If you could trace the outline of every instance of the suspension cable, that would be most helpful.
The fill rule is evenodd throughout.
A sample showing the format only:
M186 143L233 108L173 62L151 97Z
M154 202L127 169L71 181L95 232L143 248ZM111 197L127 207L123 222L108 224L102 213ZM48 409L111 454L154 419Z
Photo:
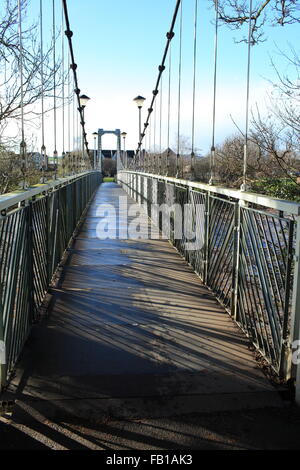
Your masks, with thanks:
M72 174L71 154L71 127L70 118L71 118L70 114L71 100L70 101L71 93L70 70L71 59L70 58L70 51L68 54L68 70L67 81L68 87L67 85L68 93L68 97L67 104L68 102L67 115L67 126L68 146L68 150L67 155L68 153L68 160L67 158L68 164L68 174Z
M76 131L76 140L77 146L76 144L77 155L78 165L79 171L81 168L80 161L80 157L79 140L79 117L80 117L79 113L77 113L77 117L76 122L77 120Z
M168 87L168 104L167 125L167 142L166 163L166 176L170 175L169 174L169 172L170 160L169 162L170 154L170 117L171 97L171 80L172 60L172 47L170 44L169 55L169 66Z
M138 144L138 151L141 147L144 136L149 123L150 116L153 111L153 107L155 99L158 93L158 89L160 81L162 74L165 69L165 63L171 41L174 36L174 28L176 21L180 4L182 0L177 0L171 23L170 29L166 36L167 36L167 41L163 55L162 61L158 68L159 72L155 87L152 93L153 95L151 103L150 108L148 108L148 113L146 121L144 125L144 129L141 135L140 140Z
M192 125L191 160L191 178L194 179L195 175L195 108L196 86L196 78L197 56L197 34L198 12L198 0L195 0L194 26L194 40L193 63L193 87L192 110Z
M152 146L151 148L152 142L152 122L153 120L151 115L150 114L149 123L149 151L148 166L148 170L149 174L151 172L152 156Z
M23 49L22 26L22 7L21 0L18 0L18 17L19 39L19 63L20 85L20 98L21 120L21 133L20 154L22 163L23 189L26 189L27 185L26 179L27 167L27 155L25 138L24 123L24 87L23 64Z
M148 156L148 133L146 133L145 136L145 141L144 145L145 151L143 163L143 171L146 171L146 161L145 159L147 154Z
M66 27L65 35L67 36L68 40L70 54L71 58L71 62L70 67L73 71L75 87L75 94L77 95L77 99L78 109L80 117L80 123L82 127L82 131L83 141L85 147L88 155L88 143L86 138L87 134L85 131L84 115L83 110L80 104L80 90L78 84L77 69L77 65L75 62L74 54L73 45L72 41L73 33L70 28L69 16L68 13L67 0L62 0Z
M45 144L45 129L44 116L45 112L44 107L44 70L43 41L43 9L42 0L40 0L40 59L41 63L40 64L41 86L41 120L42 142L41 150L42 168L42 181L45 182L45 171L48 170L48 165L46 149Z
M157 102L155 99L154 106L154 120L153 145L153 153L152 170L154 174L156 171L156 159L157 161L156 154L156 136L157 118Z
M182 160L182 156L180 156L180 143L180 127L181 121L180 123L181 113L181 81L182 59L182 7L182 1L180 11L179 42L179 57L178 80L178 102L177 125L177 143L176 166L176 178L178 178L180 173L179 162L181 157Z
M62 160L63 178L65 175L65 50L64 43L65 39L64 28L64 11L62 7L61 33L62 51L62 66L61 64L62 70Z
M54 163L55 173L54 177L56 180L57 174L58 157L57 148L57 111L56 88L56 29L55 6L55 0L52 0L52 5L53 27L53 79L54 95L53 93L54 99L54 153L53 151Z
M214 59L214 73L213 96L213 107L212 130L212 143L210 157L210 172L211 174L209 184L213 185L215 176L215 135L216 113L216 101L217 79L217 71L218 49L218 21L219 17L218 12L218 0L215 0L215 36Z
M163 100L163 76L161 77L160 90L160 106L159 125L159 164L158 173L161 174L162 147L162 120Z
M73 107L73 145L72 143L73 149L74 169L74 173L78 173L78 162L76 148L75 149L76 143L76 108L75 101L74 82L74 77L73 79L73 95L72 93L73 101L72 99Z
M250 84L250 79L251 57L251 46L252 24L252 0L250 0L249 10L250 9L249 16L249 20L248 43L248 48L247 71L247 81L246 102L246 106L245 129L245 138L244 149L243 172L243 183L241 187L242 192L247 190L247 168L248 150L249 138L248 140L249 126L249 106Z

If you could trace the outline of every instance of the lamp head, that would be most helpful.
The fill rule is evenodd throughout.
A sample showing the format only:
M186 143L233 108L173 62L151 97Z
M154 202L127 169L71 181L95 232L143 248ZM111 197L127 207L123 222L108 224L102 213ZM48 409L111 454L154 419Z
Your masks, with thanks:
M145 98L139 95L133 100L137 105L139 109L140 108L142 107L145 100Z
M90 99L89 97L85 95L81 95L80 98L79 97L81 107L85 107L88 102Z

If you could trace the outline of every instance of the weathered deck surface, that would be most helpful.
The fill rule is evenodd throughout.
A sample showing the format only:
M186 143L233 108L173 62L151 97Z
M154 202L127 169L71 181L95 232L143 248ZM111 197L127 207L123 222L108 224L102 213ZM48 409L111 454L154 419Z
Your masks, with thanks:
M186 263L166 240L98 240L95 228L100 219L96 212L100 203L113 204L119 213L118 201L120 195L125 196L125 192L115 183L104 183L99 189L89 209L81 230L75 240L63 270L59 287L54 289L48 318L35 327L25 349L9 391L16 393L22 407L26 405L57 418L68 413L86 417L112 416L119 417L151 417L170 416L183 413L253 408L281 405L280 397L261 372L248 349L246 340L222 308ZM135 202L128 197L128 204Z

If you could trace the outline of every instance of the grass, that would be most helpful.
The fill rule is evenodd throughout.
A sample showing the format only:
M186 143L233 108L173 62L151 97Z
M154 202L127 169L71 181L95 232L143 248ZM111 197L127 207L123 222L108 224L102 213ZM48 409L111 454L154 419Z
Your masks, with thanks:
M113 177L104 177L103 180L103 182L114 182L115 180L115 178Z

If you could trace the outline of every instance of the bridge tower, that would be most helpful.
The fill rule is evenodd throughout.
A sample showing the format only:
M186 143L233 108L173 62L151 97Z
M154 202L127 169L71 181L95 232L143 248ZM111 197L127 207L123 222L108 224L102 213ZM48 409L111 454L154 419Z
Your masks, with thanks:
M108 134L114 134L117 138L117 171L120 169L121 165L121 131L120 129L110 130L98 129L98 167L101 172L102 170L102 139L103 135Z

